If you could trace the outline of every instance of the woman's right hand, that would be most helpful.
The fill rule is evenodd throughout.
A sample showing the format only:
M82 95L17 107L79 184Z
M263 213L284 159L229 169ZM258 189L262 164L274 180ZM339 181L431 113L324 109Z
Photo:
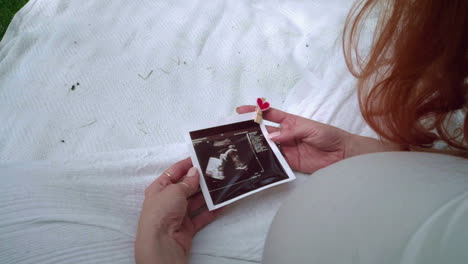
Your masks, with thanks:
M280 128L268 127L269 136L273 142L280 143L282 152L292 169L304 173L311 173L317 170L328 166L336 162L352 156L366 153L398 150L400 148L390 143L386 143L376 139L355 135L338 128L288 113L273 108L263 112L263 119L280 124ZM237 108L236 111L241 114L255 111L256 107L244 105Z

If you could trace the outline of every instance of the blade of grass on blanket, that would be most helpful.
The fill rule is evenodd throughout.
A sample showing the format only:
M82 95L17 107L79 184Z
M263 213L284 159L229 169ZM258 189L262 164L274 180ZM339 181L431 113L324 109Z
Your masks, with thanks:
M0 0L0 40L2 39L11 21L14 16L28 1L29 0Z

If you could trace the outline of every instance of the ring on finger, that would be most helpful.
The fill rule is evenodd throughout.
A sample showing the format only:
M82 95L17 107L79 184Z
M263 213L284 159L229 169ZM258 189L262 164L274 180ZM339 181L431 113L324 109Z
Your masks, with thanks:
M171 178L172 176L172 174L167 171L164 171L164 173L167 177Z

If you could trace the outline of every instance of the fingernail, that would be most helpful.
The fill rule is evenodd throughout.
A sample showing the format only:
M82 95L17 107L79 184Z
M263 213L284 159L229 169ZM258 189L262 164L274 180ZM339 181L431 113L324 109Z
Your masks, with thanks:
M268 138L272 139L273 138L277 137L282 133L279 131L271 133L268 135Z
M191 168L190 168L187 174L187 177L192 177L196 175L197 173L197 168L193 167Z
M235 110L237 112L239 112L239 108L241 107L236 107Z

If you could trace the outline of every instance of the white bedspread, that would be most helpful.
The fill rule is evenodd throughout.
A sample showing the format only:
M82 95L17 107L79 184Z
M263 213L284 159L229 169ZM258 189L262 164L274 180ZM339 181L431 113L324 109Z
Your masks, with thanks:
M133 261L133 245L136 225L145 187L170 164L187 156L182 133L188 126L232 114L236 106L255 102L255 97L264 96L276 107L365 135L374 135L360 117L355 90L355 82L344 65L339 40L345 17L352 3L348 0L256 0L193 1L63 0L31 0L15 17L0 45L0 190L0 263L129 263ZM191 263L243 263L260 262L266 232L283 197L307 177L299 174L296 182L270 189L229 206L221 218L196 236Z

